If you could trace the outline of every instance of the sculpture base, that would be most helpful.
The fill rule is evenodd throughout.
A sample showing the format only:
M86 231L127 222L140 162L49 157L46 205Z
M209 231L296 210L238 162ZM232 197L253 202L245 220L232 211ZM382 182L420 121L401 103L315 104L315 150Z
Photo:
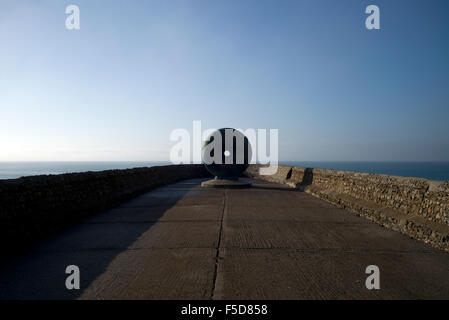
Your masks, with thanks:
M238 179L216 179L218 178L202 182L201 185L202 187L211 188L248 188L252 186L251 182L246 181L242 181Z

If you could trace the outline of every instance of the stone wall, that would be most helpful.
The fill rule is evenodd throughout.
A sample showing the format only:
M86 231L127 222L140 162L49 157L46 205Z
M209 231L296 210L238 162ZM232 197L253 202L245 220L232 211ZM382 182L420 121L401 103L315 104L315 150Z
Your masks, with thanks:
M83 218L104 209L112 207L125 200L147 191L155 187L185 179L211 176L202 165L180 165L178 166L164 166L123 170L112 170L97 172L73 173L68 174L35 176L8 180L0 180L0 247L2 251L1 259L16 253L22 249L29 247L50 234L79 221Z
M352 172L284 166L280 166L277 174L270 176L259 176L259 165L251 165L246 172L248 176L286 184L312 194L329 202L363 216L384 226L401 232L419 240L429 243L438 248L449 251L449 183L418 178L408 178L395 176Z

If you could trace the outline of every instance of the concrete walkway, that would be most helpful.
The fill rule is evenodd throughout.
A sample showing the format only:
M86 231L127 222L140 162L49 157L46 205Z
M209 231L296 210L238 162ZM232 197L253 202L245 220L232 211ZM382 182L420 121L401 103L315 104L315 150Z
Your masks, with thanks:
M98 215L50 239L21 257L0 268L0 299L277 299L384 299L449 298L449 255L331 205L308 194L265 182L256 182L253 188L241 190L223 189L203 189L198 184L203 180L189 180L154 190L116 208ZM381 290L367 290L365 286L365 270L368 265L377 265L380 269ZM65 286L67 265L78 265L81 273L81 290L67 290Z

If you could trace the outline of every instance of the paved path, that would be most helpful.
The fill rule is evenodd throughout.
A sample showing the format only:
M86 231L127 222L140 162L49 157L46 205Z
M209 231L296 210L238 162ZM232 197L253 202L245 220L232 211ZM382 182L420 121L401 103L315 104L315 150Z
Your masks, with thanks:
M263 182L257 182L253 188L244 190L204 189L199 186L200 180L191 180L153 190L117 208L100 214L46 241L25 255L0 268L0 299L74 299L344 299L449 298L449 254L435 250L428 246L337 208L308 194ZM367 290L365 286L365 267L373 264L380 267L381 290ZM65 287L66 265L77 265L81 272L81 289L69 291Z

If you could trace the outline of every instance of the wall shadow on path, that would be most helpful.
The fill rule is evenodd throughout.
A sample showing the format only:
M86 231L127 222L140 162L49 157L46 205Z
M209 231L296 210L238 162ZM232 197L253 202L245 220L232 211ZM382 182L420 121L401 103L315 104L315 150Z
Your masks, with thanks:
M112 261L152 228L162 216L198 184L185 184L186 180L178 183L181 187L165 192L156 189L150 192L123 204L130 207L120 207L130 212L129 219L108 220L107 216L113 214L109 209L85 220L81 223L51 237L34 248L15 258L0 267L0 299L77 299L100 275L104 273ZM67 265L75 265L79 267L81 275L81 290L67 290L65 286L66 279L69 275L65 273ZM160 192L160 196L151 197L151 201L146 200L144 205L139 206L139 200L155 192ZM139 212L144 213L145 219L139 218ZM163 193L167 193L165 197Z

